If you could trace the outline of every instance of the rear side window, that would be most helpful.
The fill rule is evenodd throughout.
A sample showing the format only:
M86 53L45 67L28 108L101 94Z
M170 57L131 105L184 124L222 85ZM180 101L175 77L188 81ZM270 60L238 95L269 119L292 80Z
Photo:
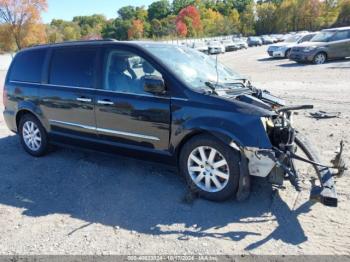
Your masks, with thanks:
M348 31L338 31L334 36L332 40L333 41L337 41L344 40L348 38Z
M52 57L51 62L49 77L49 83L54 85L58 85L76 87L86 87L90 88L93 84L94 72L94 67L96 55L96 50L92 49L70 48L64 48L60 49L54 50Z
M37 50L31 50L18 53L15 58L13 64L11 68L11 72L9 78L10 81L19 81L35 83L41 83L42 71L46 54L46 49L39 49Z

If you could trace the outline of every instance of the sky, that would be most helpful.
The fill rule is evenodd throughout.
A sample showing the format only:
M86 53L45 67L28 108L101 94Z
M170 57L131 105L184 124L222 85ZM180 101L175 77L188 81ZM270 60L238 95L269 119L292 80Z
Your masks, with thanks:
M102 14L109 18L115 18L117 15L117 10L121 7L128 5L139 6L147 6L151 4L154 0L128 0L130 1L122 0L48 0L48 11L42 14L42 18L44 23L49 23L54 18L58 19L71 20L75 16L89 15L96 14Z

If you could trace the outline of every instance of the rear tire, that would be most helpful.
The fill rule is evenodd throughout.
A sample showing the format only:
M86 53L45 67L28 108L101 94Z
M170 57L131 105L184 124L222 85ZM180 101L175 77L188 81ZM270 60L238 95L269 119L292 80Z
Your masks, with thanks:
M180 162L179 160L180 172L185 176L188 185L191 191L208 200L215 201L224 201L234 196L238 189L239 175L240 153L213 137L208 135L200 135L193 138L185 144L180 154Z
M45 155L48 151L49 147L49 143L47 133L46 131L38 119L34 116L30 114L26 114L20 118L18 133L20 137L20 141L22 145L26 152L33 156L38 157Z

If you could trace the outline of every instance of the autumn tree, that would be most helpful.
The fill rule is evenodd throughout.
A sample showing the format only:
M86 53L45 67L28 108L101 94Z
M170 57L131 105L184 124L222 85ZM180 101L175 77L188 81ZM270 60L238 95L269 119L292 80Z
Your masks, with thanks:
M202 26L200 14L198 10L195 6L191 5L182 9L179 13L177 17L175 22L176 24L176 28L179 35L180 36L184 37L189 36L194 37L192 36L197 36L201 31L202 30Z
M134 19L136 20L133 20L131 26L128 30L128 39L132 40L135 39L139 39L143 37L144 29L144 25L142 21L138 19Z
M0 21L2 24L6 24L9 31L9 34L15 42L17 49L20 49L26 46L40 43L45 42L45 27L41 23L41 13L47 9L47 4L46 0L0 0Z
M341 0L339 4L339 11L340 9L339 15L335 24L337 26L349 26L350 24L350 0Z
M254 35L255 33L255 17L254 10L255 6L254 3L247 5L244 12L240 15L241 33L245 35Z
M257 4L256 10L257 16L256 26L255 26L257 35L258 34L270 34L276 31L276 26L275 19L277 6L274 3L270 2L263 2L265 3Z

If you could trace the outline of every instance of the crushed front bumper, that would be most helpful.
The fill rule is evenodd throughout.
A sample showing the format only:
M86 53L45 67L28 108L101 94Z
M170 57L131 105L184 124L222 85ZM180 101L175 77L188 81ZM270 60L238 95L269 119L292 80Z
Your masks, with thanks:
M274 176L272 183L282 185L284 178L289 177L291 181L296 187L298 189L291 179L296 179L298 175L293 173L292 169L285 164L290 161L295 160L299 160L313 165L318 175L320 182L318 186L313 183L310 195L310 200L319 202L327 206L337 207L338 203L337 193L336 192L334 174L332 173L330 168L318 163L319 162L318 157L310 147L299 140L297 138L296 143L308 157L307 160L292 154L285 154L278 150L272 149L244 148L243 153L247 160L247 170L251 176L265 177L270 176ZM337 169L342 174L346 169L342 156L342 148L333 161L334 166L332 168ZM280 177L277 180L276 177Z

